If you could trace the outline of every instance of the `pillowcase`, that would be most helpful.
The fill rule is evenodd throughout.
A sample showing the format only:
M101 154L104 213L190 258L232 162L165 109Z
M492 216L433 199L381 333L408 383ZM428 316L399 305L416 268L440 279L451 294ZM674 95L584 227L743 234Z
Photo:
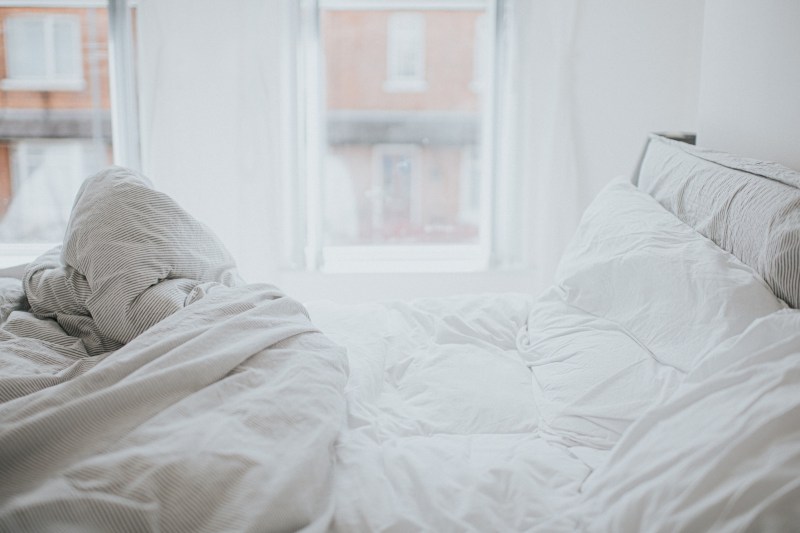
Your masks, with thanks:
M699 234L662 207L652 198L629 183L619 180L608 185L585 212L575 236L562 258L556 277L566 303L592 314L617 323L648 349L657 361L685 372L690 371L698 358L728 338L740 333L756 319L785 307L752 269Z
M582 502L573 509L576 521L595 531L794 531L800 519L800 394L800 311L785 310L757 320L743 333L718 347L686 378L685 382L670 400L654 408L632 426L603 464L586 479L582 488Z
M775 163L744 158L721 152L706 150L658 136L651 136L640 170L639 181L641 187L672 213L725 250L733 254L756 271L766 282L774 293L795 308L800 307L800 173Z
M128 342L159 321L194 301L216 284L231 286L241 283L232 258L218 238L205 226L196 220L169 197L153 189L148 179L128 169L112 167L86 180L77 195L66 231L63 248L53 250L28 266L25 277L25 289L33 312L38 316L55 318L69 334L82 337L91 355L116 348Z
M702 356L730 337L743 332L754 320L786 307L751 269L687 226L643 192L620 179L606 186L586 211L575 236L566 251L557 271L557 284L536 302L518 338L518 351L531 369L533 392L539 413L541 430L566 445L610 449L633 422L655 404L669 397Z

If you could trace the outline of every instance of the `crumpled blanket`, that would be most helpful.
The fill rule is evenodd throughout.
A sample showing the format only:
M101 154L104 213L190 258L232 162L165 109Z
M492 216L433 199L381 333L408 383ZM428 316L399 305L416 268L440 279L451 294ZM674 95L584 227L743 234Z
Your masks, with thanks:
M28 394L0 405L0 531L249 531L326 530L334 510L331 494L334 444L345 418L344 386L347 374L346 353L314 328L301 305L268 285L251 285L233 288L221 287L154 326L117 351L93 358L52 359L48 365L0 345L0 396L15 383L27 380ZM68 374L61 383L41 382L34 392L38 377ZM43 344L38 355L46 361L52 350ZM36 352L36 345L28 342L29 353Z
M122 167L111 167L86 180L77 194L63 243L28 265L23 279L24 289L32 312L39 318L53 318L70 335L81 339L90 357L116 350L156 323L200 298L214 285L236 286L243 283L236 271L234 261L222 243L207 227L195 219L166 194L154 190L146 177Z
M176 531L181 532L327 530L333 514L332 484L335 442L345 419L346 354L313 326L303 306L269 285L245 285L236 273L234 262L218 239L168 197L152 189L146 178L122 168L112 168L86 180L76 200L63 244L27 266L20 295L19 286L2 288L9 300L0 325L0 531Z

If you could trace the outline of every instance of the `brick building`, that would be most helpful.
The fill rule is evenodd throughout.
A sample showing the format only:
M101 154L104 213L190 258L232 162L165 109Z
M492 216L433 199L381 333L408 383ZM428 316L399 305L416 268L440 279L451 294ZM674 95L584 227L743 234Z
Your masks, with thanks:
M478 237L479 158L482 62L480 55L483 19L480 11L331 10L322 12L321 34L325 60L325 113L328 153L323 167L327 209L327 244L356 244L420 242L470 242ZM342 213L342 206L353 215L349 221Z
M0 173L0 214L5 215L0 225L0 242L59 241L77 188L86 175L109 163L111 142L108 51L108 26L106 10L98 8L61 8L1 7L0 12Z

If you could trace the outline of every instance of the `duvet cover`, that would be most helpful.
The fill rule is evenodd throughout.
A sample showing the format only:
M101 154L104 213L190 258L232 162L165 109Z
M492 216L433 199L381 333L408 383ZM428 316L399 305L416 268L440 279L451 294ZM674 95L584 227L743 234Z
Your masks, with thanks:
M791 530L800 520L800 360L800 312L787 308L755 271L672 215L647 194L620 180L609 185L590 206L561 264L554 285L542 294L487 294L358 305L316 301L302 305L269 285L245 285L222 244L138 174L114 168L87 181L77 200L64 245L27 266L24 281L3 280L0 290L0 531L696 531Z

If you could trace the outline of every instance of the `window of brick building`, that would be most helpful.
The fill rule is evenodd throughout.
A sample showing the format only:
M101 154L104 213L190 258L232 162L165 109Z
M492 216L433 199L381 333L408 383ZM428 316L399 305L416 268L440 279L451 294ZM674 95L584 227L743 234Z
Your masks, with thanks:
M82 47L80 24L80 19L77 15L25 12L7 16L4 21L5 37L6 76L2 84L3 89L54 90L81 90L84 86L81 51Z
M386 43L387 55L387 79L383 87L388 91L402 92L407 91L424 91L427 87L425 80L425 17L423 13L415 13L397 12L390 15L387 21Z
M491 81L494 66L496 1L492 0L449 0L417 1L319 0L309 2L305 13L304 50L300 84L304 96L303 134L308 206L306 263L311 267L329 271L463 271L487 268L491 247L491 202L494 137L494 88L489 82L476 86L476 76Z

